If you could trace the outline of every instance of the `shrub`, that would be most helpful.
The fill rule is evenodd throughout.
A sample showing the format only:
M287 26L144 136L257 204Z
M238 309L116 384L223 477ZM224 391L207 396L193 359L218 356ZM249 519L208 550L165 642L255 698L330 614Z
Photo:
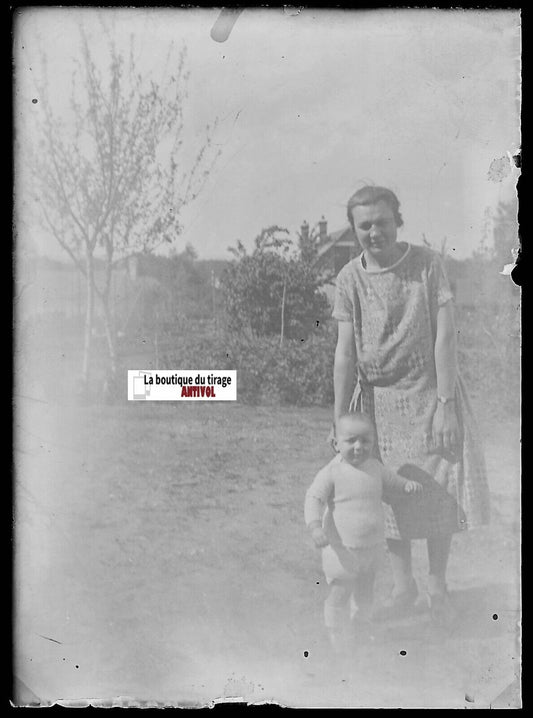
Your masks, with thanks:
M248 404L313 405L327 406L333 403L333 360L335 345L334 331L331 324L319 328L305 340L285 340L281 346L278 337L259 337L252 340L241 334L227 332L218 335L199 337L189 337L186 343L176 344L176 348L165 356L161 368L176 369L236 369L238 382L238 400Z
M231 331L245 331L256 337L273 336L294 339L307 339L317 322L324 322L331 314L326 296L320 290L323 283L316 265L312 262L314 246L300 245L297 251L290 253L293 243L289 238L279 238L279 233L288 233L284 228L273 226L262 231L255 241L254 251L249 255L241 243L231 250L236 258L227 268L221 279L221 296L227 328Z
M458 366L467 388L469 394L477 405L483 404L484 410L496 412L503 411L516 415L519 411L520 393L520 317L518 304L501 307L497 309L487 307L469 308L457 308L456 313L456 324L458 332Z

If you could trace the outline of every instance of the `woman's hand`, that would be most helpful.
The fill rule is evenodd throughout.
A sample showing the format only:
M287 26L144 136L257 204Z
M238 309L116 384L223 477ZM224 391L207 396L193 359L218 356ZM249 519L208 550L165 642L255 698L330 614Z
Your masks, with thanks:
M435 449L440 451L444 450L453 453L457 452L459 445L459 427L454 404L443 404L439 402L436 409L433 419L432 435Z

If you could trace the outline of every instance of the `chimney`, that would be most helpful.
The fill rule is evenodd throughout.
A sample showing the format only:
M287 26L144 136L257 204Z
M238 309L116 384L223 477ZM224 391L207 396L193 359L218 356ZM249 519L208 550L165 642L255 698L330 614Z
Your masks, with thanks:
M322 217L318 224L319 228L319 238L321 242L325 241L327 237L327 222L322 214Z
M305 219L303 223L301 226L301 232L302 240L306 242L309 238L309 225Z

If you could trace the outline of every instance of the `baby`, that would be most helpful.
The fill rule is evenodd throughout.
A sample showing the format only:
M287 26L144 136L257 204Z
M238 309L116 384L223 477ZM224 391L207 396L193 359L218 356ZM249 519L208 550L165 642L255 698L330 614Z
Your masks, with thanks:
M325 625L334 649L340 649L344 645L349 616L348 603L352 595L357 607L357 618L368 622L372 606L374 578L384 545L384 522L382 504L383 490L389 490L410 493L423 490L421 484L407 480L388 469L372 456L376 438L373 422L361 412L342 416L337 425L337 446L339 453L317 475L306 493L305 502L305 520L316 546L322 549L322 565L329 589L324 608Z

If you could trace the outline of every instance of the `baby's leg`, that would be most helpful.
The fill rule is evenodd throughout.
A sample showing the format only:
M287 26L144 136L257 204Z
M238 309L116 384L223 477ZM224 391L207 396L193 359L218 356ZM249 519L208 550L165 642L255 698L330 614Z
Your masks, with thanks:
M331 582L329 592L324 604L324 614L325 624L331 645L337 653L342 654L345 650L348 644L349 616L348 602L353 590L353 586L351 582L347 580L340 580L336 579Z
M353 585L353 595L357 609L355 615L355 619L368 620L371 618L374 596L375 568L368 569L370 570L360 572L355 579Z
M326 628L341 631L346 628L348 617L348 601L353 589L353 585L350 581L337 579L330 582L329 592L324 604L324 616Z

